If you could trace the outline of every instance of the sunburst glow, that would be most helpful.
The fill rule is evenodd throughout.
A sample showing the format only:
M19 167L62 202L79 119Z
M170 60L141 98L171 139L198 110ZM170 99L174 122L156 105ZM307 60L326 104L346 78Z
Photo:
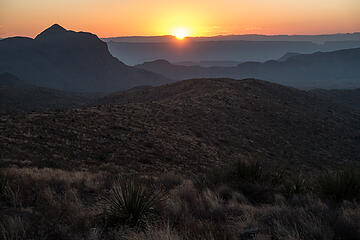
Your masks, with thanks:
M189 30L186 28L177 28L173 30L172 35L176 37L176 38L180 40L184 39L184 38L189 36Z

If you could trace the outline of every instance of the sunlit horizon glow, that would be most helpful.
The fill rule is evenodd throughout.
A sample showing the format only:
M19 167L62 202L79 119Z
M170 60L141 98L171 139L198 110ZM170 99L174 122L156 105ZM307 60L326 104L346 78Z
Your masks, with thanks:
M172 32L172 35L176 37L176 38L180 40L184 39L184 38L189 36L190 32L188 28L182 27L177 27L179 28L175 28Z
M59 24L67 29L90 32L102 37L133 36L158 36L162 35L202 36L245 34L263 34L270 35L287 34L292 35L309 34L351 33L360 31L360 0L296 0L292 1L284 0L215 0L211 1L203 0L184 0L180 2L176 1L154 0L101 0L51 0L0 0L0 38L12 36L25 36L34 37L48 27L55 23ZM180 26L185 26L188 32L184 34L173 33Z

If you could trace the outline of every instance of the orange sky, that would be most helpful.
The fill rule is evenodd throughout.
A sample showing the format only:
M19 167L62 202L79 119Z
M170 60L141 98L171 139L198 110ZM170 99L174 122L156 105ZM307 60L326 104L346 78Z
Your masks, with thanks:
M172 34L176 28L186 28L191 36L203 36L252 33L267 34L312 34L346 32L353 32L360 31L360 0L180 0L176 1L168 0L0 0L0 37L17 36L28 36L33 37L52 24L57 23L68 29L79 31L86 31L94 33L101 37L141 35L165 35Z

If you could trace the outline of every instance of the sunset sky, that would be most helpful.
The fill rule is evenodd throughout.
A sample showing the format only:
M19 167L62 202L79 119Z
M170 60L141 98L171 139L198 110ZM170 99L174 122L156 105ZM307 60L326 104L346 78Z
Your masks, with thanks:
M68 29L91 32L101 37L143 35L167 35L172 34L180 29L185 29L186 34L192 36L204 36L253 33L266 34L316 34L360 31L360 0L354 0L183 0L179 1L165 0L0 0L0 38L11 36L26 36L33 37L52 24L57 23Z

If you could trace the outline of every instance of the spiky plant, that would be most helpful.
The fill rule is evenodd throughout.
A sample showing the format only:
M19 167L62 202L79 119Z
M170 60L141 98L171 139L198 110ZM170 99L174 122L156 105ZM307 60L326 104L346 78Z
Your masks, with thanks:
M161 190L155 190L151 188L146 187L143 183L134 179L119 179L110 191L108 196L104 199L106 207L105 211L109 219L112 224L121 223L130 224L128 225L135 226L141 222L150 214L154 211L155 206L164 199L165 195L165 191Z

